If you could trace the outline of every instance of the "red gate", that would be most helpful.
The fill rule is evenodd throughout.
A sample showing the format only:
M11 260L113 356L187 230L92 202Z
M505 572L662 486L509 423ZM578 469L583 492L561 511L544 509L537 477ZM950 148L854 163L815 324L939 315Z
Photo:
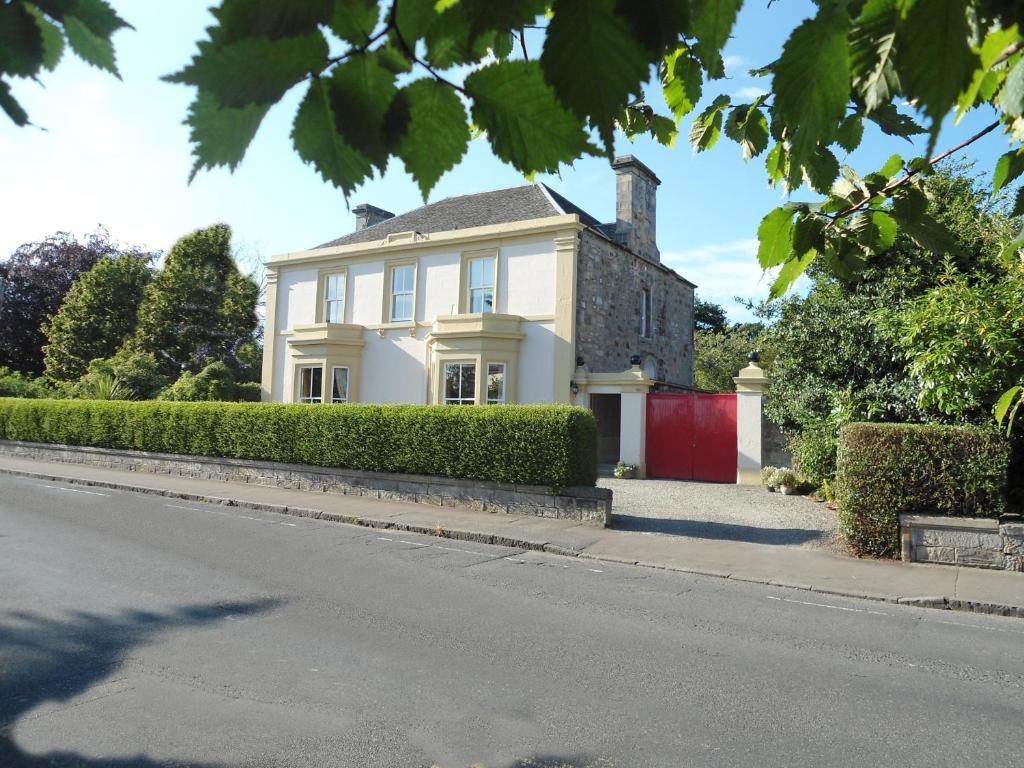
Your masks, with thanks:
M737 418L736 395L731 393L722 394L688 392L684 393L654 393L647 396L646 456L647 476L652 477L730 483L737 482Z

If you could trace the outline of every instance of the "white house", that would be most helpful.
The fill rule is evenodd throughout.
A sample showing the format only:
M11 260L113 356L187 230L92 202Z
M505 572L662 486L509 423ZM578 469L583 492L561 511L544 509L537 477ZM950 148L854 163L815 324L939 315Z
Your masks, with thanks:
M660 263L655 237L655 193L659 180L640 162L628 156L615 162L617 222L604 225L541 184L446 199L398 216L372 206L357 206L357 231L313 249L275 256L267 264L267 310L262 384L264 400L289 402L470 403L583 403L600 408L589 396L627 391L641 378L650 385L687 386L693 382L692 333L693 285Z

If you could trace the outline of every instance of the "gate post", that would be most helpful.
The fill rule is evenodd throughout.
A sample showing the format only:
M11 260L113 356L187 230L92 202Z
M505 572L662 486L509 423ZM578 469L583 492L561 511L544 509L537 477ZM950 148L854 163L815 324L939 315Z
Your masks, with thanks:
M761 483L760 471L762 466L762 437L761 430L762 408L762 397L770 382L758 364L761 357L755 352L750 354L748 366L740 370L738 376L733 379L736 385L737 413L737 484L746 485L756 485Z

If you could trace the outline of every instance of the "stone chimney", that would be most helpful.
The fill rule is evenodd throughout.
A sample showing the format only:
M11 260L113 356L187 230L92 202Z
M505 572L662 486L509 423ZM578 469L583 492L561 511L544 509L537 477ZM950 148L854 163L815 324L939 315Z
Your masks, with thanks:
M630 250L649 260L661 263L656 238L656 191L660 181L648 167L631 155L615 157L612 166L616 173L616 238Z
M372 205L366 204L361 204L356 206L353 210L356 216L356 231L360 231L386 220L394 217L393 213L387 211Z

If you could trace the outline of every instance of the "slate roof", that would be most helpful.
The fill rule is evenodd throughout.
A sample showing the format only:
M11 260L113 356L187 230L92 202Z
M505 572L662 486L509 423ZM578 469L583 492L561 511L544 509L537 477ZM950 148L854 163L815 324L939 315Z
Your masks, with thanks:
M429 204L318 246L322 248L381 240L391 233L415 231L424 234L515 222L566 214L579 214L581 223L596 229L601 226L600 222L542 183L448 198Z

